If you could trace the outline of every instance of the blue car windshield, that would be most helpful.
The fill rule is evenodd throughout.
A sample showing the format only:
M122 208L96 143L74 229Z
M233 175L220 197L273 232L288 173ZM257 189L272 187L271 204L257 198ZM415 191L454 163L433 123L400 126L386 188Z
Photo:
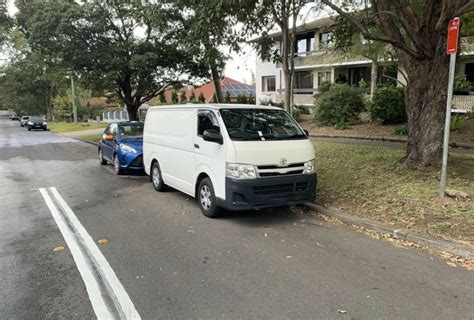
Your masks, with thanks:
M120 137L122 139L139 139L143 138L143 129L144 129L143 125L121 125L117 128L119 129Z

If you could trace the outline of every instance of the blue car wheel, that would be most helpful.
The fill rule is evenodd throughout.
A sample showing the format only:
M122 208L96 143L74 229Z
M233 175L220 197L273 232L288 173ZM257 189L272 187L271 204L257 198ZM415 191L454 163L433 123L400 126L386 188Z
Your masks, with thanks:
M116 175L122 175L123 173L123 171L120 166L120 162L118 157L116 153L114 156L113 166L114 164L114 170Z

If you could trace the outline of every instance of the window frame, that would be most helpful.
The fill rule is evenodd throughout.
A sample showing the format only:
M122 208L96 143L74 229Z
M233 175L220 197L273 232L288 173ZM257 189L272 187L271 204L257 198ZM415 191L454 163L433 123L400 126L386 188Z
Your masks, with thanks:
M197 136L202 138L203 136L203 134L199 134L200 124L199 117L203 115L209 116L210 115L211 115L211 123L212 121L215 129L216 127L218 131L221 132L220 125L216 115L211 109L200 109L197 111L197 115L196 122L197 120L196 134ZM214 125L214 121L217 125L217 126ZM214 118L213 120L212 118L213 116Z
M268 76L262 76L262 92L276 92L276 77L275 75L272 75ZM273 79L274 81L274 90L268 90L268 85L267 80L269 79Z

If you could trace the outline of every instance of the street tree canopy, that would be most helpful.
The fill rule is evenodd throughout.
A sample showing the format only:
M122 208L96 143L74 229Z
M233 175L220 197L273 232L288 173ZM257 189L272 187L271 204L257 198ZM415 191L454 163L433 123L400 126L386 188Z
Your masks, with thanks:
M446 102L449 62L446 52L447 26L449 20L460 15L462 24L462 16L474 9L474 0L427 0L423 1L387 0L371 0L364 2L365 6L358 0L350 0L339 2L328 0L321 0L321 2L349 21L366 39L390 44L394 51L399 65L406 75L407 87L406 91L408 123L409 128L407 154L407 164L413 167L438 166L441 160L443 136L443 126L446 113Z
M206 65L202 63L202 55L180 40L179 35L185 24L186 17L159 2L130 1L126 2L115 0L86 2L80 5L72 1L47 1L33 2L22 0L16 2L19 10L18 22L28 39L32 49L42 53L50 59L69 68L78 74L82 83L95 92L116 93L126 105L131 120L137 119L137 111L139 106L157 96L169 86L179 87L183 81L188 81L194 77L204 76L208 74Z

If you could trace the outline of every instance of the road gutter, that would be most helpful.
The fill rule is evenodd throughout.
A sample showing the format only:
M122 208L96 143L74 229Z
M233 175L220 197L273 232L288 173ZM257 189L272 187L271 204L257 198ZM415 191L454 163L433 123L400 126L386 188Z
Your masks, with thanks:
M353 225L369 230L388 235L396 239L412 242L418 245L440 251L447 252L455 256L461 257L465 259L474 260L474 248L468 245L464 245L441 239L437 239L427 236L418 234L407 230L384 224L371 220L350 215L331 208L327 208L314 203L307 202L303 205L309 209L328 217L335 218L346 224Z

